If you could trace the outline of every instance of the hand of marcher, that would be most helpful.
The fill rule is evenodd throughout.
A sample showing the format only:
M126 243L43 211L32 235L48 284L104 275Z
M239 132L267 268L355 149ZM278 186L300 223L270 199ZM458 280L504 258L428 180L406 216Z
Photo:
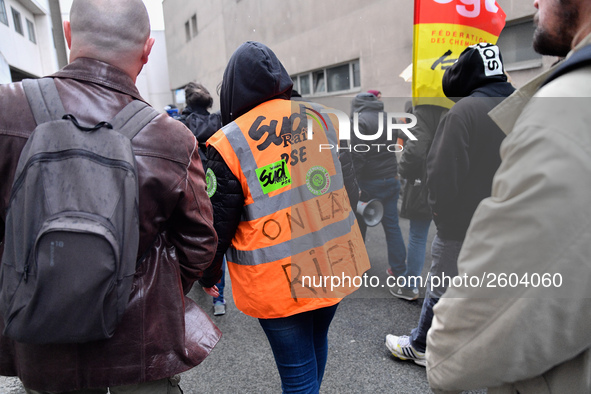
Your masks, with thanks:
M209 295L215 298L219 296L219 290L217 286L215 285L212 287L208 287L210 288L203 287L203 290Z

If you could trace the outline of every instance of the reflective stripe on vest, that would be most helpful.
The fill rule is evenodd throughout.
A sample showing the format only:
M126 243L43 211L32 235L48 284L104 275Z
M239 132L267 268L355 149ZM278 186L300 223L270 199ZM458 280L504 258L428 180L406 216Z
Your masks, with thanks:
M307 234L295 239L271 246L253 250L238 250L232 247L228 248L227 255L228 260L240 265L255 265L267 263L287 258L292 256L323 245L323 241L332 237L339 237L348 234L351 230L351 228L355 222L355 214L351 211L347 219L344 220L346 225L341 222L334 223L317 232Z
M255 170L258 166L247 141L244 135L236 123L233 122L222 130L235 153L240 158L241 166L247 181L249 189L254 201L259 203L250 204L245 207L242 220L251 220L258 219L273 213L287 208L295 204L313 199L318 196L311 193L305 184L293 189L283 192L291 195L280 198L276 198L270 197L264 193L256 176ZM335 189L339 189L344 188L342 170L336 154L333 157L333 163L337 173L331 176L331 184L334 184ZM334 146L338 146L338 141L333 128L333 133L327 133L328 143Z
M245 313L258 318L277 318L332 305L357 288L347 283L335 289L325 287L315 288L305 283L305 277L325 277L329 275L343 275L347 277L361 275L369 268L369 260L344 186L342 172L336 149L320 151L319 144L338 146L337 133L330 119L324 120L324 128L314 129L313 139L307 139L306 113L312 109L319 114L321 108L309 103L274 100L262 104L223 128L208 141L220 154L242 186L245 202L241 219L231 245L226 253L236 306Z

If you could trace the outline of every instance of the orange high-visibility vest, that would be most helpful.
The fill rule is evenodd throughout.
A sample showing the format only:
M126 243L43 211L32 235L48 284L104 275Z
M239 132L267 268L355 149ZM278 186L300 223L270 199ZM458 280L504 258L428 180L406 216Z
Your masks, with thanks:
M342 173L337 151L338 139L335 127L328 116L319 119L320 106L311 103L283 100L272 100L260 105L218 131L207 142L219 152L230 169L240 182L245 198L245 203L238 227L226 256L232 284L232 291L237 308L248 315L258 318L278 318L333 305L361 286L361 275L370 268L368 256L344 186ZM311 113L315 120L312 138L308 135L307 119Z

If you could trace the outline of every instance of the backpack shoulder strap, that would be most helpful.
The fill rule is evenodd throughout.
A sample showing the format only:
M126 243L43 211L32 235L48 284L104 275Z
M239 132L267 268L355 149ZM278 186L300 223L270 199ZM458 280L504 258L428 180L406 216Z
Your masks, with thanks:
M110 122L115 130L117 130L131 140L142 129L159 114L157 111L147 104L139 100L133 100L120 111Z
M53 120L60 120L66 112L59 95L53 78L43 78L41 79L26 79L22 81L23 88L36 122L38 125Z

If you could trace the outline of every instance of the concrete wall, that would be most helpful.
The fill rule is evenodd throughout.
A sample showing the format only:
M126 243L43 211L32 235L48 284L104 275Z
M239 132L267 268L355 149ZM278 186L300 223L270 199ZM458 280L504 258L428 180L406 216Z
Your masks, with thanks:
M412 62L413 2L409 0L298 0L202 0L195 2L180 0L163 0L171 88L180 88L190 81L198 81L213 91L220 81L227 61L235 49L244 41L255 40L263 42L274 50L291 75L334 65L356 59L360 59L361 85L359 90L380 89L384 96L407 97L411 95L411 83L403 80L399 75ZM508 22L531 19L535 11L532 1L516 0L497 0L506 13ZM538 68L516 71L511 74L514 83L519 86L544 69ZM198 34L187 41L185 35L185 22L189 21L194 13L198 17ZM556 60L549 58L544 60L544 68Z
M10 67L9 67L8 63L0 51L0 84L4 84L12 82L10 71Z
M155 43L153 47L147 63L142 70L136 81L136 85L140 93L154 108L160 112L164 112L164 107L172 102L172 98L171 87L169 82L168 69L166 59L166 44L164 35L164 31L156 31L152 30L151 35L155 39Z
M533 16L536 10L533 5L533 0L497 0L497 2L505 12L507 15L507 21Z
M226 30L223 11L229 1L223 0L201 0L197 2L189 2L182 0L163 0L163 7L170 86L173 90L184 87L187 83L192 81L201 83L211 92L214 99L214 108L219 108L219 101L215 91L217 86L221 81L225 65L233 49L226 49L225 34ZM187 43L185 36L185 22L190 21L192 14L197 14L198 34ZM230 0L231 4L236 0Z

